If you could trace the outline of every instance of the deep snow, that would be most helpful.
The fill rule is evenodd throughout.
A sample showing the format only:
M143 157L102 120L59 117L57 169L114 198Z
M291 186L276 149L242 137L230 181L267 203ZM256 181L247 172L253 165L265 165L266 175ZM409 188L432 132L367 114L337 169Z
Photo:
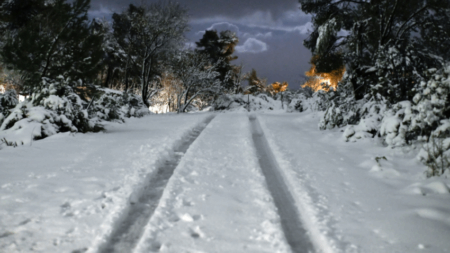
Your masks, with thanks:
M304 113L302 114L264 114L259 117L265 134L289 185L297 198L296 201L305 224L311 235L313 242L324 252L359 252L363 253L380 252L450 252L450 205L449 180L444 178L434 178L426 179L425 174L426 167L415 159L418 149L405 153L404 150L387 148L378 143L376 139L366 139L355 143L343 141L341 129L319 131L317 125L321 113Z
M141 119L129 119L126 124L111 124L105 133L73 134L68 133L60 134L17 148L7 148L0 150L0 252L71 252L75 250L82 252L88 248L96 248L111 232L114 221L128 204L130 195L148 175L173 152L173 149L186 133L204 120L209 115L203 114L147 116Z
M340 129L325 131L318 130L320 112L287 113L254 113L279 170L280 175L293 199L293 204L316 252L450 252L450 207L449 180L445 178L425 178L425 167L415 159L417 149L404 154L402 150L383 147L376 139L365 139L355 143L345 142ZM151 180L166 162L176 156L174 152L196 127L204 125L212 113L153 115L138 119L129 119L126 124L109 124L105 133L75 134L60 134L16 148L8 147L0 150L0 252L97 252L109 239L130 207L140 201L141 193L147 188L153 191ZM195 139L177 165L166 184L159 185L161 196L150 201L154 208L147 222L139 223L140 232L135 236L136 252L291 252L273 197L269 190L258 160L248 113L243 112L218 114Z
M160 203L149 223L136 252L273 252L290 252L281 230L278 214L269 192L266 187L265 180L260 169L253 144L248 116L244 113L227 113L218 115L207 127L187 151L166 188Z

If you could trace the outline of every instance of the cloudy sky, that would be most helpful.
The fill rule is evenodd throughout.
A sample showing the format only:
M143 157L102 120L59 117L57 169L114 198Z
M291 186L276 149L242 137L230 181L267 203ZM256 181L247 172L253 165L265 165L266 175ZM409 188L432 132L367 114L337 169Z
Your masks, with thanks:
M217 31L228 30L235 31L240 40L235 53L239 58L232 63L237 65L243 64L245 72L254 68L258 73L260 77L266 77L269 83L277 81L287 81L292 89L298 89L304 74L309 68L310 52L302 44L303 40L307 37L311 29L310 16L302 13L297 0L178 0L189 10L191 30L186 36L190 43L200 40L204 31L212 29ZM111 12L121 12L131 3L137 3L141 1L125 0L92 0L90 15L94 17L104 17L110 20ZM147 2L157 2L157 0L147 0Z

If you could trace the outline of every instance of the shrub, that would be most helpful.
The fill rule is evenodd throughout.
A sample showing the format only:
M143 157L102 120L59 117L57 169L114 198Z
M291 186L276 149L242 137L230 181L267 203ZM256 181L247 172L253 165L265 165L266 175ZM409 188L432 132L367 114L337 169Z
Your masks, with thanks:
M429 168L426 172L427 177L438 176L443 175L446 171L450 169L450 138L431 137L429 142L424 145L418 156L419 160L420 160Z
M9 111L12 109L18 104L17 95L14 89L8 90L3 94L0 93L0 127L6 117L8 117L11 112Z

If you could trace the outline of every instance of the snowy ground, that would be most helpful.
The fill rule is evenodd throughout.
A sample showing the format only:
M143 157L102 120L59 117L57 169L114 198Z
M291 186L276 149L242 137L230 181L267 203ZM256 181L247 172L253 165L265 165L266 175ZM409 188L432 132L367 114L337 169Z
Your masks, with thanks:
M425 179L424 172L426 168L415 159L416 151L406 155L402 151L386 148L370 139L354 143L342 142L342 134L341 130L327 131L319 131L317 127L319 115L311 114L261 115L262 128L294 194L305 225L313 240L323 252L446 252L450 252L450 199L448 179Z
M192 129L206 119L206 114L177 115L167 115L149 116L142 119L129 119L126 124L109 126L107 133L73 134L68 133L55 135L40 141L33 142L31 146L25 146L17 148L6 148L0 151L0 252L71 252L75 250L82 252L84 248L88 248L99 243L111 231L113 223L128 203L129 197L146 175L151 175L155 168L169 156L175 146Z
M319 116L314 113L290 114L271 113L249 114L241 112L213 114L153 115L139 119L130 119L123 125L114 124L107 126L106 133L90 134L60 134L17 148L8 147L0 151L0 252L133 252L171 252L337 252L450 252L450 199L448 179L425 179L423 166L414 159L415 151L405 154L400 151L386 148L371 139L355 143L344 143L340 130L318 131Z

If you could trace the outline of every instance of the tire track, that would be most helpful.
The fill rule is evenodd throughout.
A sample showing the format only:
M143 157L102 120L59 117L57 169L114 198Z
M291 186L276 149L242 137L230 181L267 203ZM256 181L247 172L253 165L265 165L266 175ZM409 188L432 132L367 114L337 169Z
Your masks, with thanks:
M213 119L216 116L211 116L205 120L205 122L196 127L182 140L180 144L175 147L172 154L153 172L147 177L149 178L145 185L134 192L130 198L130 203L118 219L111 233L108 237L105 243L100 246L98 250L99 253L113 253L132 252L143 233L145 227L159 203L160 199L169 180L184 155L190 146Z
M280 172L279 167L266 139L259 122L255 115L250 115L249 119L251 123L252 135L260 166L265 177L270 192L273 198L279 214L283 231L286 238L291 248L292 252L297 253L315 252L314 248L307 231L304 227L300 219L300 216L293 197Z

